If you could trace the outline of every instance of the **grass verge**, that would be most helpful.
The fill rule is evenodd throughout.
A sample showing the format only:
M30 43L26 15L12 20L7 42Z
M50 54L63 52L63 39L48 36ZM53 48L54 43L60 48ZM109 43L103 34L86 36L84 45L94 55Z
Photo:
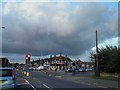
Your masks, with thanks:
M101 72L100 77L94 76L92 77L98 79L109 80L116 81L120 82L120 75L118 74L116 75L115 73L114 75L112 74L113 75L106 73L102 73Z

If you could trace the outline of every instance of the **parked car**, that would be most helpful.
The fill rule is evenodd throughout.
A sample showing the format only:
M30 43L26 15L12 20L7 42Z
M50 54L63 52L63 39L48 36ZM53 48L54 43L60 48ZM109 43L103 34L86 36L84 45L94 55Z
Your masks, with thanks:
M71 68L70 68L66 70L64 71L66 72L75 72L75 69Z
M16 88L16 72L15 68L7 67L1 67L0 70L0 88L3 89L12 89Z
M92 71L92 68L86 68L85 71Z
M39 66L39 67L35 69L37 70L45 70L47 69L43 66Z
M85 68L81 68L77 71L82 72L86 71L85 70Z
M29 70L35 70L35 68L33 67L29 67Z

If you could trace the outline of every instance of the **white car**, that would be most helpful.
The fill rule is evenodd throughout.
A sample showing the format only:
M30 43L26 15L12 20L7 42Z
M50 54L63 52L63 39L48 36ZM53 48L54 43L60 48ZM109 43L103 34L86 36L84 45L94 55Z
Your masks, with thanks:
M35 70L35 68L33 67L29 67L29 70Z
M65 70L65 72L74 72L76 71L72 68L68 68L70 69Z
M92 71L92 69L90 68L86 68L85 71Z
M88 68L86 68L85 71L90 71L90 69Z
M44 66L38 66L40 67L36 68L36 70L44 70Z
M85 70L85 68L81 68L77 71L82 72L86 71Z
M7 67L1 67L0 70L0 88L3 89L12 89L16 88L16 75L15 68Z

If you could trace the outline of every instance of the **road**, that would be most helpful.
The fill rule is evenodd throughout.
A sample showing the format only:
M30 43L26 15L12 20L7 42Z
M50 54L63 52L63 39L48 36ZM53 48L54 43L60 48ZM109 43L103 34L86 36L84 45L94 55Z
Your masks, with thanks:
M51 90L66 89L74 89L72 90L77 89L90 89L88 88L92 89L101 88L95 85L82 83L80 83L72 82L72 81L64 79L65 78L61 78L61 76L62 75L69 77L71 74L72 73L66 73L62 74L64 73L58 74L57 72L53 74L49 72L45 73L47 72L39 71L32 71L30 72L30 76L28 77L24 76L20 70L18 73L17 86L17 90L20 89L26 88L30 90L34 90L45 89ZM83 76L84 74L80 74ZM85 74L85 75L87 76L87 74ZM100 89L103 90L103 89L104 88Z

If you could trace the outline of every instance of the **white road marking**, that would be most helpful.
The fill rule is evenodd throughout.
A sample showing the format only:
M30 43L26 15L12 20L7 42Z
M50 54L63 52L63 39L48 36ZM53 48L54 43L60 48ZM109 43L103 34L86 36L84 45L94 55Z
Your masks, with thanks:
M46 85L44 84L42 85L51 90L54 90L52 89Z
M54 76L57 78L62 78L62 76Z
M24 79L34 90L38 90L36 88L25 79Z
M86 83L88 85L92 85L90 83Z
M99 86L97 87L104 88L109 88L104 86Z
M93 83L95 85L98 83Z
M19 85L25 85L29 83L22 83L20 84L16 84Z
M50 73L49 76L52 76Z

